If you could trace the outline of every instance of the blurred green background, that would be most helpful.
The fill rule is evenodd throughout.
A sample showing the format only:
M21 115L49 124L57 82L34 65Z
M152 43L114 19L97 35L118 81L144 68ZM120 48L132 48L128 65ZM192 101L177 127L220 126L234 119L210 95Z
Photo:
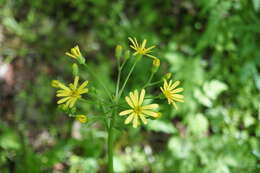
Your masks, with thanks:
M158 45L154 53L162 60L161 73L172 72L175 80L181 80L184 88L185 104L179 104L178 112L166 104L163 108L164 115L159 119L137 129L128 127L118 133L115 145L115 171L121 173L260 173L260 67L260 0L163 0L134 0L128 1L118 0L0 0L0 139L0 173L52 173L85 173L106 172L106 131L97 121L86 125L80 125L57 109L55 91L50 85L51 79L58 79L69 82L73 79L71 72L71 60L63 53L78 43L88 62L98 71L98 75L111 86L114 84L116 71L114 56L114 47L118 44L128 47L127 37L131 36L139 39L147 39L149 45ZM129 82L130 89L147 78L150 66L145 63L136 67L134 74L135 78ZM89 106L85 106L85 111L95 113ZM81 73L82 77L88 79L88 74ZM160 73L155 78L160 79Z

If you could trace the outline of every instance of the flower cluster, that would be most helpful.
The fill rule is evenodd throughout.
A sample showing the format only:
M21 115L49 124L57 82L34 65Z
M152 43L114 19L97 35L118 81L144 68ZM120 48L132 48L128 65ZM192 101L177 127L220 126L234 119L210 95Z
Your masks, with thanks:
M129 105L130 109L124 110L119 113L120 116L128 115L125 120L125 124L128 124L132 122L134 128L138 127L142 123L147 125L148 119L155 119L160 117L162 113L158 112L159 106L158 104L145 104L145 95L146 91L145 88L150 85L154 74L157 72L160 66L160 59L151 54L153 49L157 46L146 47L147 41L145 38L140 44L134 36L134 38L128 37L131 44L130 46L134 51L133 56L137 56L139 57L146 56L152 59L151 75L148 81L142 89L138 91L137 89L136 89L128 94L130 95L125 97L125 102ZM67 86L57 80L52 80L52 86L59 89L56 92L56 96L60 98L57 102L60 106L61 104L64 109L70 109L74 108L76 103L78 99L82 98L82 95L88 93L88 80L79 85L78 66L74 63L72 67L73 69L73 74L75 75L74 82ZM173 82L171 79L171 73L167 73L158 84L163 82L163 86L159 87L165 99L177 109L176 102L184 102L184 96L179 93L185 89L181 88L177 88L180 83L180 81ZM123 67L126 62L130 56L129 50L124 52L122 45L117 45L115 51L115 56L118 62L119 66L119 75ZM80 65L87 67L87 64L85 64L85 59L82 55L78 45L74 46L69 52L64 53L73 59L77 60ZM118 80L115 98L119 100L126 84L134 68L135 64L134 64L127 77L125 81L123 86L119 90L120 84L120 74ZM87 116L81 114L75 115L77 120L83 123L87 122L88 118ZM124 57L125 61L120 67L120 61L122 56ZM106 87L101 81L102 87L103 85L105 91L107 91ZM140 58L136 59L139 60Z
M119 113L120 116L128 115L128 116L125 120L125 124L129 124L131 121L133 124L134 129L140 125L140 120L145 124L147 124L147 117L157 118L161 116L161 113L153 110L154 109L158 109L159 105L155 104L143 105L145 93L145 89L141 89L140 96L138 90L133 91L135 92L130 92L129 96L125 96L125 100L127 103L131 108L132 109L125 110ZM162 80L164 81L163 86L164 87L160 87L161 91L164 96L168 101L168 104L172 104L177 110L176 102L184 102L184 96L178 93L182 92L185 89L181 88L175 88L180 84L180 80L175 82L173 84L171 79L169 83L168 83L166 79L171 78L171 74L167 72L167 78ZM128 37L131 43L130 47L135 50L134 55L147 56L153 59L153 64L152 73L155 73L158 69L160 65L160 60L156 57L150 54L155 46L152 46L148 48L146 48L146 40L143 40L142 44L139 44L136 38L132 38Z

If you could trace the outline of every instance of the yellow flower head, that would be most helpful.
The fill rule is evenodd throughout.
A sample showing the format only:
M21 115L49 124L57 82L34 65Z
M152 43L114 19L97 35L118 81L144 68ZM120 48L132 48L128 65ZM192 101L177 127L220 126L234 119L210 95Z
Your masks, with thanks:
M77 59L82 56L78 45L74 46L76 47L71 48L71 51L70 52L66 52L65 54L70 57L76 59Z
M85 62L85 60L81 53L78 45L74 46L76 47L71 48L70 52L66 52L65 54L70 57L75 59L79 61L80 64L84 64Z
M138 43L136 38L135 37L133 38L129 37L128 39L129 39L132 44L132 45L129 46L136 51L135 52L133 55L145 55L154 59L157 58L149 53L151 53L153 48L155 48L155 46L152 46L148 48L145 48L146 44L147 41L145 40L143 40L142 44L138 45L140 44Z
M177 106L175 102L184 102L184 96L180 94L176 94L183 91L185 89L181 88L176 88L180 83L180 81L175 81L174 84L172 80L170 80L169 84L164 78L164 83L163 87L160 87L161 90L164 95L168 100L168 104L173 104L173 105L177 110Z
M88 117L84 115L76 115L76 120L77 120L82 123L86 123L88 121Z
M88 83L88 81L83 82L78 88L78 84L79 78L77 75L74 80L74 83L69 84L69 87L65 86L64 84L60 83L59 83L58 87L59 85L60 90L57 91L57 97L64 97L57 102L59 104L65 104L65 107L69 107L72 108L76 102L77 100L77 99L81 98L81 95L88 92L88 89L86 87Z
M157 118L161 115L160 114L159 112L155 112L151 110L159 107L158 104L151 104L142 106L144 99L145 94L145 90L143 89L142 88L140 95L136 89L134 92L130 92L129 96L126 96L125 99L128 104L131 108L131 109L126 110L119 113L119 115L123 116L126 115L131 114L126 118L125 123L125 124L129 124L132 120L133 122L133 127L136 128L140 125L139 118L145 124L147 124L147 121L146 116L150 116L156 118Z

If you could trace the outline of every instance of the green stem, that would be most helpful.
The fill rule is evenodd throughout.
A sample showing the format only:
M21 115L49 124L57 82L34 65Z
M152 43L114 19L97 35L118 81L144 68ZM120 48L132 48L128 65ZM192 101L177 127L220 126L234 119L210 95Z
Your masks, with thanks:
M108 149L108 173L114 173L113 164L113 148L114 134L114 130L113 128L115 120L115 116L117 113L117 111L115 111L112 116L108 132L108 147L107 145Z
M155 82L154 82L147 85L146 87L156 85L162 82L162 80L159 81Z
M120 85L121 75L122 68L120 66L120 62L118 59L117 62L118 74L117 79L116 92L116 98L118 95Z
M153 71L150 75L149 79L148 80L144 86L143 88L146 88L148 85L149 87L149 85L151 81L154 76L155 73Z
M121 97L122 93L123 92L126 85L135 67L137 63L141 57L136 57L136 59L128 74L120 91L119 92L119 97Z

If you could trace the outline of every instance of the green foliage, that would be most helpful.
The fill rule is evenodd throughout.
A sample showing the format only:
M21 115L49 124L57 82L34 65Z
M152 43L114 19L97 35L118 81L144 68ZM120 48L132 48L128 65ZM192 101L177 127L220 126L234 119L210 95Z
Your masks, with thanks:
M132 36L148 40L152 44L158 45L154 54L161 59L161 69L164 73L154 76L158 80L169 71L173 73L173 78L183 83L185 103L178 105L178 111L168 104L160 108L166 113L159 119L149 122L147 126L136 130L124 125L122 120L117 119L117 131L115 149L115 172L193 173L260 173L260 64L259 33L260 23L260 0L222 0L142 1L71 0L38 0L32 1L18 0L0 0L0 70L2 61L12 65L15 83L8 87L12 90L0 92L0 172L7 173L16 172L20 173L55 172L81 173L86 172L106 172L105 143L107 138L101 125L103 121L95 118L99 108L94 104L86 103L78 109L90 113L91 124L80 125L57 109L54 91L50 86L51 80L58 76L63 76L58 80L71 81L71 60L63 53L76 44L80 45L88 63L111 90L115 82L116 64L113 56L116 44L127 47L127 37ZM151 65L149 61L144 60L142 64L138 64L129 83L130 88L138 87L148 76ZM78 69L82 79L88 79L89 75ZM1 78L0 85L1 91L6 85ZM102 96L106 93L96 93ZM132 66L126 64L127 69ZM123 72L123 77L128 74Z

